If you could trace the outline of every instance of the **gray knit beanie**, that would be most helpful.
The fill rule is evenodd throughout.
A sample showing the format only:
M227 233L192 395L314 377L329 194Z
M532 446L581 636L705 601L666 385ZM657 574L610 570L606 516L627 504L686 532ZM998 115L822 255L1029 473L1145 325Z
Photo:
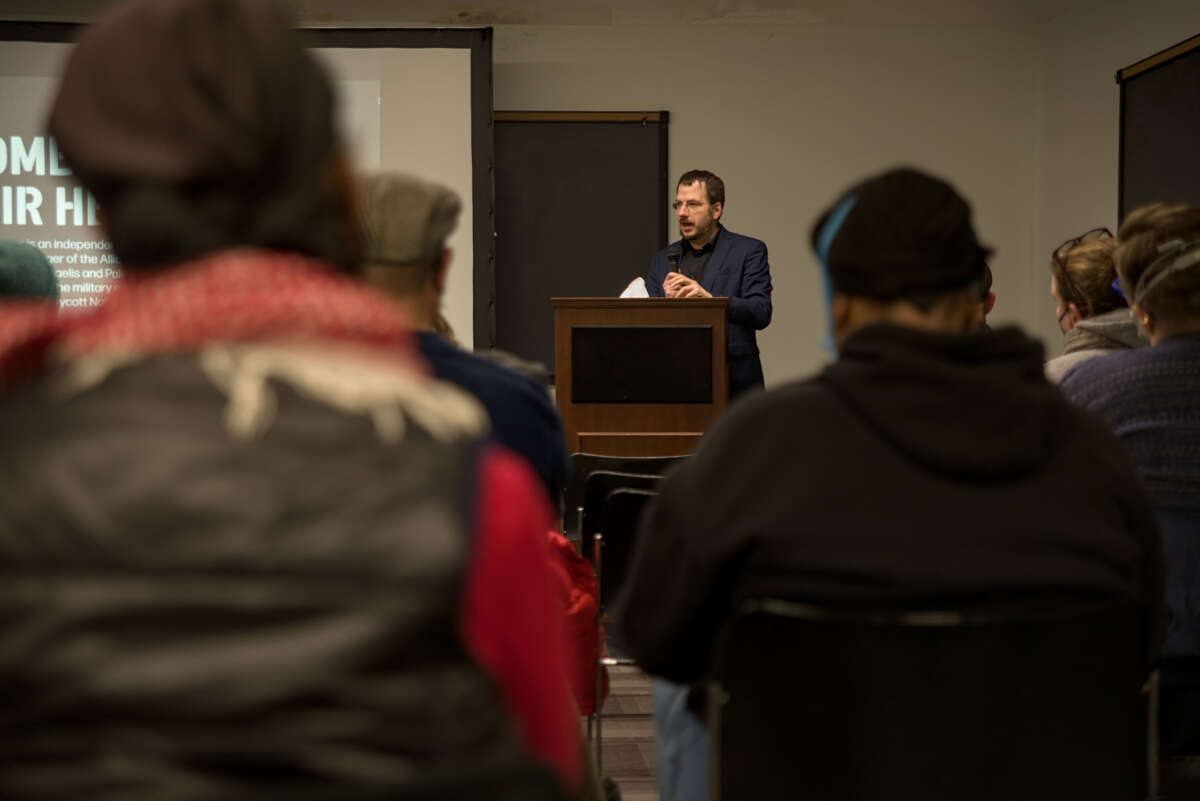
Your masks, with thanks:
M0 240L0 297L9 298L17 297L26 298L57 299L59 295L59 288L54 269L45 255L38 249L26 243L8 240Z

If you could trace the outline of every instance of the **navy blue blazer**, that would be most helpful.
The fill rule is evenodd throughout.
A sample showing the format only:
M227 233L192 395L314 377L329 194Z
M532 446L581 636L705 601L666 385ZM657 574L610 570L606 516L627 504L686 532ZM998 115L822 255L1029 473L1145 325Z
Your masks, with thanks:
M715 297L728 297L728 355L732 360L738 357L755 356L759 353L755 332L766 327L770 323L772 315L772 288L766 247L763 241L734 233L721 226L714 249L706 268L702 287ZM662 283L670 269L667 257L668 247L654 255L645 282L650 297L665 297ZM761 384L761 367L756 364L750 369L757 369L757 383ZM680 240L674 244L682 248L690 246ZM738 383L737 378L731 375L733 383Z

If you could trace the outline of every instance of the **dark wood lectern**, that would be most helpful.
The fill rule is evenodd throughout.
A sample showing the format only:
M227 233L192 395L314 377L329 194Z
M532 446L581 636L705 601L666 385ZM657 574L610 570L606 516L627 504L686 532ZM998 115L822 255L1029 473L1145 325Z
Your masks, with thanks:
M624 456L682 455L690 452L707 427L725 410L729 398L726 359L726 299L669 299L555 298L555 390L569 451Z

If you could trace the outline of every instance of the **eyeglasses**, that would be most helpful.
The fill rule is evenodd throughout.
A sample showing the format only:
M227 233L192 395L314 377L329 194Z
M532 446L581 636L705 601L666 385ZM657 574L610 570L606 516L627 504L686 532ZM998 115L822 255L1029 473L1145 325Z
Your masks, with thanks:
M682 207L686 207L688 211L696 211L702 208L706 204L700 201L690 200L685 202L675 201L672 205L673 210L677 211Z
M1079 236L1067 240L1055 249L1052 254L1053 273L1059 286L1060 296L1064 285L1072 298L1063 298L1069 302L1074 302L1086 305L1090 313L1092 305L1090 300L1080 291L1066 269L1067 257L1072 249L1085 242L1114 237L1107 227L1099 227L1090 230Z

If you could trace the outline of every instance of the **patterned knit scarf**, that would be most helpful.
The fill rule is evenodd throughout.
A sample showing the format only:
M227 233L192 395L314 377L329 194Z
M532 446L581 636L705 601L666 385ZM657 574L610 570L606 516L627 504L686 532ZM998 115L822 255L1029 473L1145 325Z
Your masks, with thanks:
M106 352L144 355L190 350L212 343L279 342L341 342L379 350L423 373L405 320L392 303L349 278L335 273L323 263L292 254L249 250L229 250L144 277L130 274L96 311L85 314L59 313L55 304L14 303L0 306L0 385L10 385L62 361L90 353Z

